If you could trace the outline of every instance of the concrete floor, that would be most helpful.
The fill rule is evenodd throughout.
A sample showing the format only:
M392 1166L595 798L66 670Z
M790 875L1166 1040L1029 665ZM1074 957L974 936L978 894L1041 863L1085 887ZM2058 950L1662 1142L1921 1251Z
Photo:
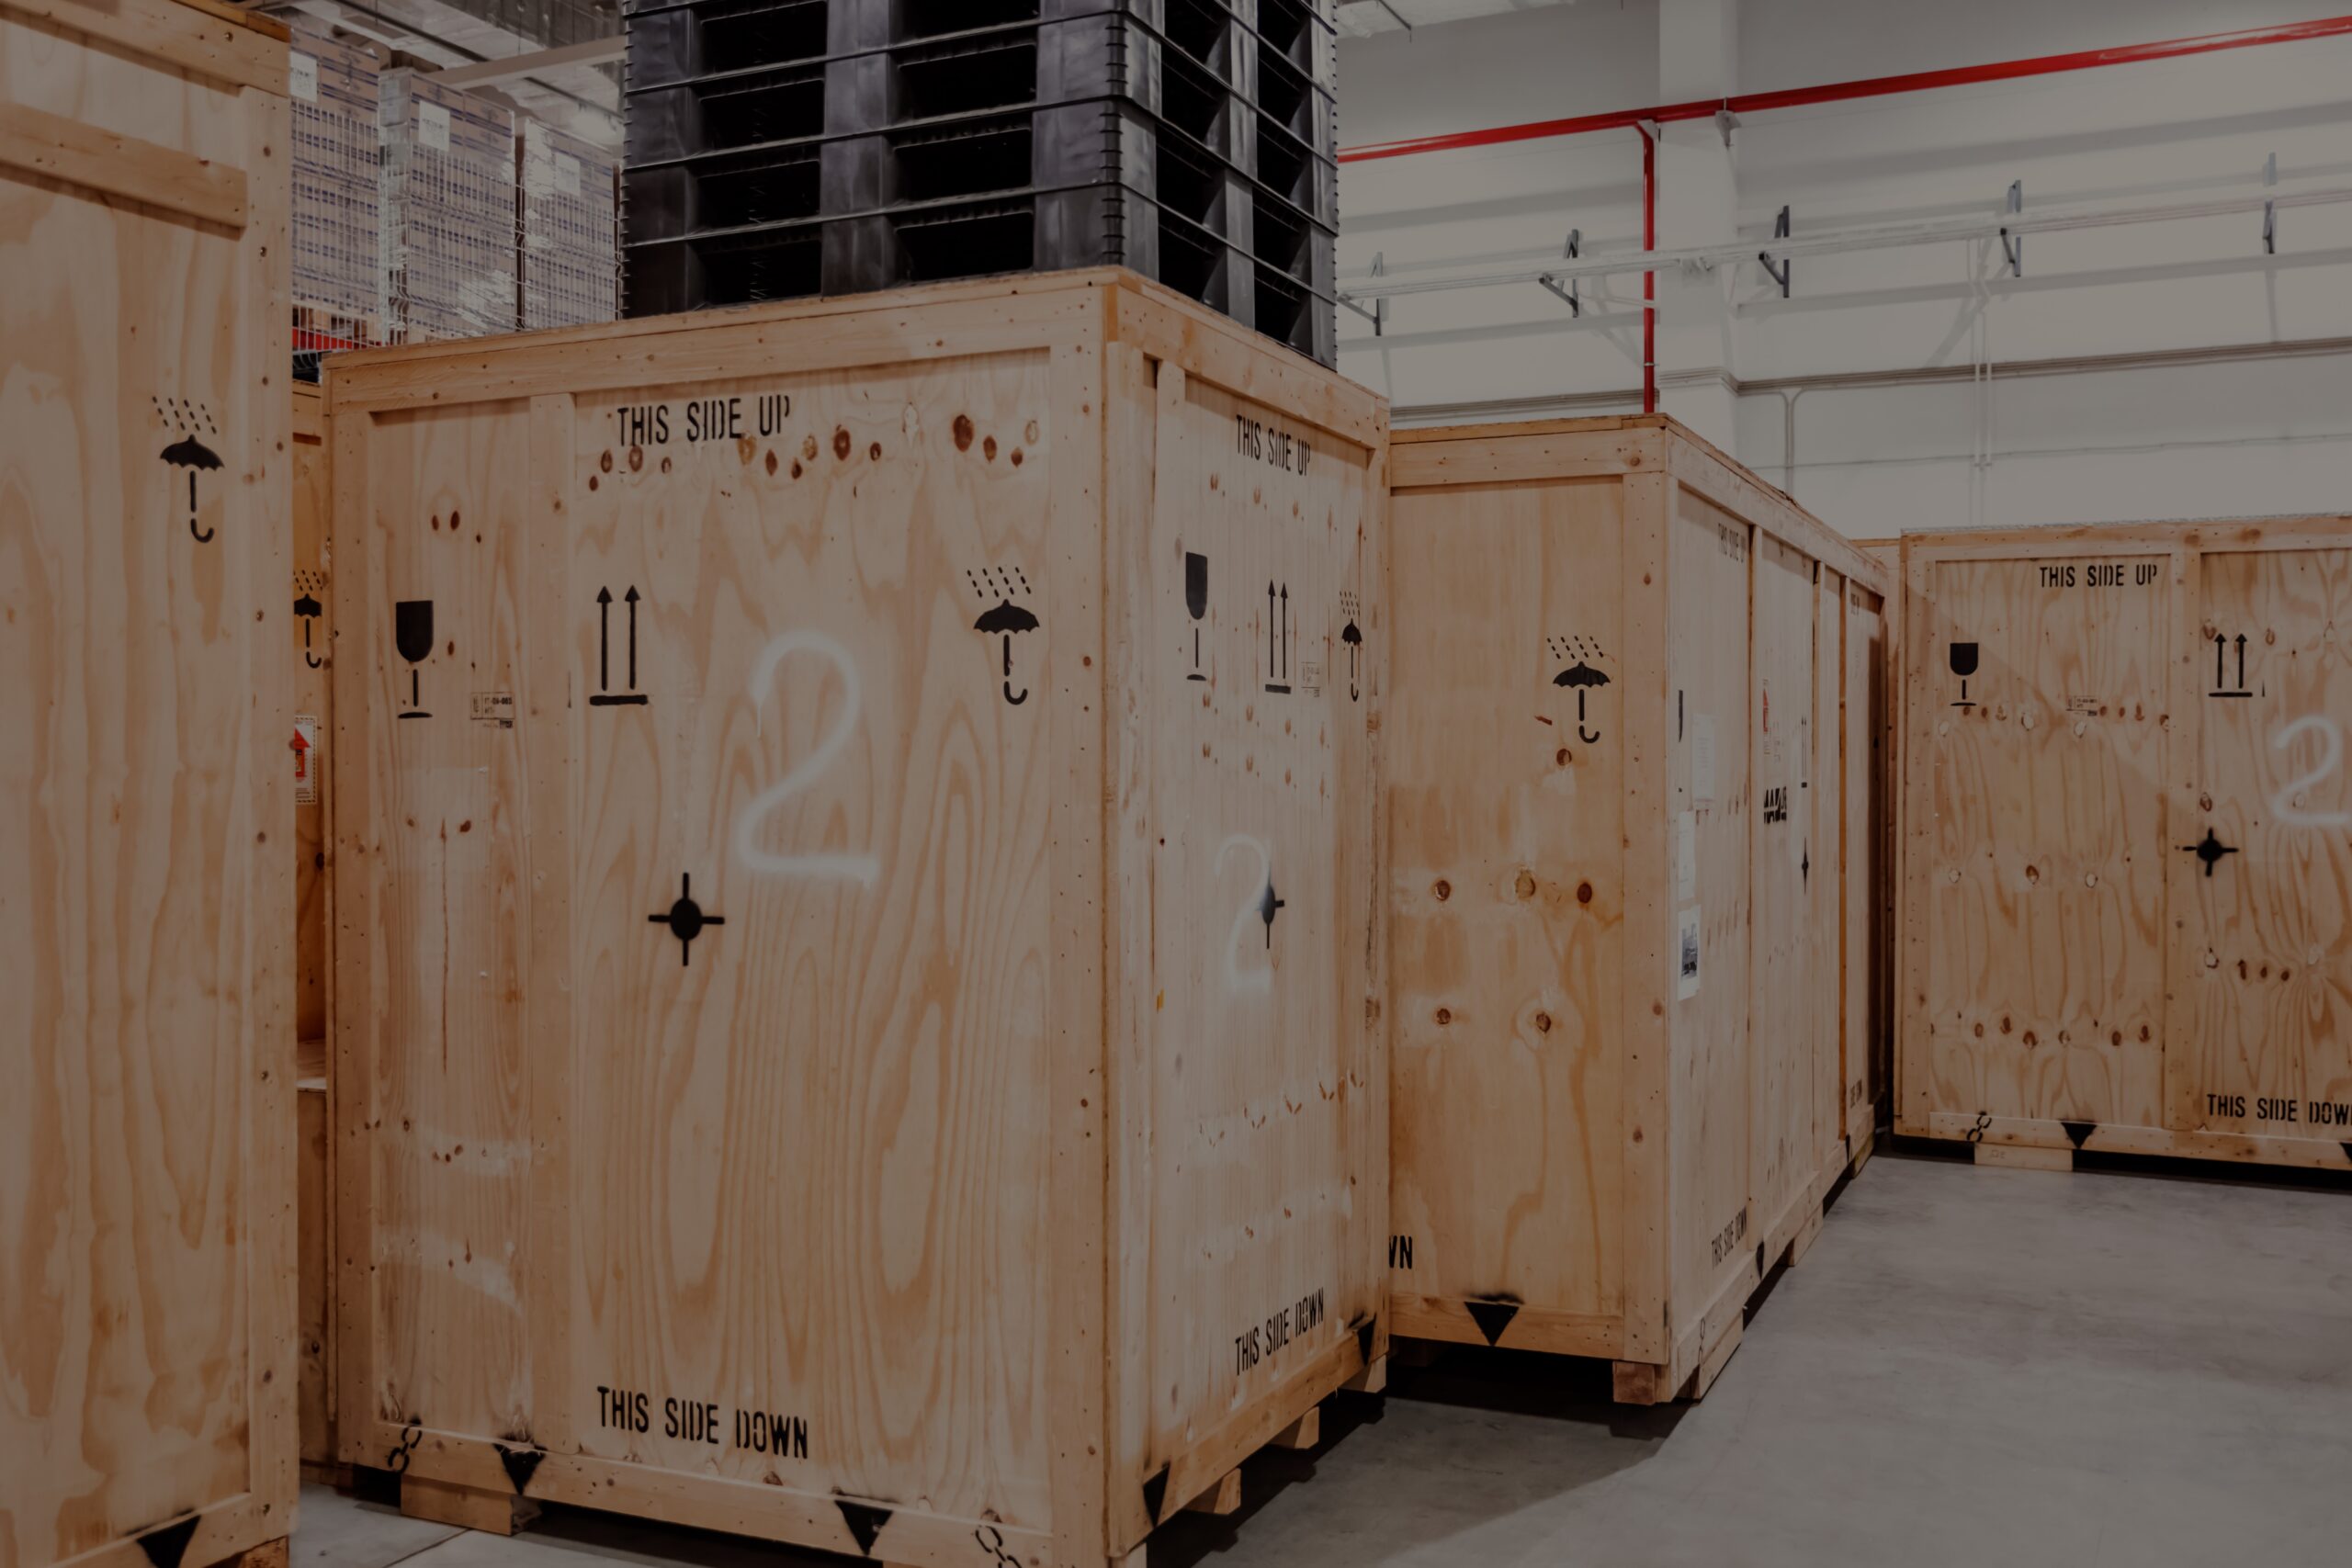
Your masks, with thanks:
M1743 1567L1770 1564L2141 1568L2222 1562L2345 1568L2352 1544L2352 1191L2340 1182L2294 1186L2143 1174L1983 1170L1948 1160L1880 1156L1838 1199L1804 1265L1772 1282L1736 1357L1702 1404L1636 1412L1608 1404L1606 1366L1463 1350L1394 1378L1385 1401L1343 1397L1325 1416L1323 1446L1309 1455L1271 1452L1248 1465L1243 1513L1227 1519L1183 1516L1152 1537L1150 1568L1487 1564ZM295 1540L296 1568L594 1568L583 1556L731 1568L790 1568L843 1561L564 1510L513 1540L447 1531L311 1487Z

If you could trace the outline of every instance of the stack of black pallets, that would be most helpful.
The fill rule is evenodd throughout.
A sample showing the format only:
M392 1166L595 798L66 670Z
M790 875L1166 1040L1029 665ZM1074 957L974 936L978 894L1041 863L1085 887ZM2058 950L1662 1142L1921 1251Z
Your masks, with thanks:
M1336 125L1329 0L628 0L626 300L632 316L1009 272L1111 264L1129 266L1330 365L1335 355Z

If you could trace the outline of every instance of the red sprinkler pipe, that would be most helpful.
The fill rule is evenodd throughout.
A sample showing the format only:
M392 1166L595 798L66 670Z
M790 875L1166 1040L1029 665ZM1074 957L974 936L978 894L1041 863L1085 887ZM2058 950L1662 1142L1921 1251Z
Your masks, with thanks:
M1340 149L1339 161L1351 163L1572 135L1657 123L1711 118L1722 109L1734 115L2172 59L2245 48L2352 35L2352 15L2132 45L1888 76L1449 133Z
M1643 412L1657 412L1656 351L1657 311L1655 308L1655 270L1644 271ZM1643 141L1643 169L1644 246L1645 253L1657 250L1657 185L1655 140L1647 128L1637 124L1635 128Z

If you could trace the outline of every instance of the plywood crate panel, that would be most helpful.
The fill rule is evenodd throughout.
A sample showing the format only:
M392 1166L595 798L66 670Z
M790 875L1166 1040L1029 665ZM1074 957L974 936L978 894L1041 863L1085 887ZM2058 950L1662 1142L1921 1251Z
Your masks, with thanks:
M0 1562L24 1568L198 1568L251 1553L282 1557L295 1502L293 809L285 643L288 574L288 49L283 28L225 8L150 0L7 0L0 6L0 986L11 1010L0 1044Z
M1623 1398L1669 1397L1727 1351L1761 1269L1804 1235L1868 1122L1848 1114L1847 1052L1867 1055L1854 976L1878 922L1869 837L1870 668L1884 579L1846 543L1668 420L1645 417L1400 433L1394 452L1396 653L1384 759L1389 800L1394 1153L1390 1261L1396 1333L1616 1359Z
M1905 537L1904 916L1896 1131L2004 1148L2148 1154L2340 1168L2352 1165L2352 1032L2337 1025L2335 1002L2351 976L2352 792L2341 775L2343 726L2352 721L2352 678L2338 628L2352 615L2352 518L2316 518L2029 530Z
M337 357L328 370L335 498L335 1029L342 1458L446 1487L596 1506L899 1562L1110 1562L1384 1352L1386 1118L1374 759L1385 659L1385 407L1370 394L1129 274L1094 271Z
M300 1458L315 1473L334 1465L334 1412L333 1207L331 1112L332 1056L328 1047L331 878L327 766L331 723L331 639L328 528L331 509L322 401L316 385L294 383L292 461L293 615L288 655L293 708L291 747L295 807L295 1025L299 1041L298 1290Z
M1880 567L1890 590L1883 596L1849 591L1848 694L1865 694L1869 711L1863 722L1868 747L1849 743L1849 792L1856 799L1868 791L1873 802L1863 824L1849 819L1849 864L1865 866L1864 880L1877 894L1876 915L1861 917L1849 936L1849 1017L1868 1019L1858 1038L1849 1032L1844 1070L1848 1122L1867 1131L1891 1124L1899 918L1902 895L1899 795L1902 739L1901 539L1892 536L1854 540L1855 547ZM1850 962L1856 953L1867 953L1866 963Z

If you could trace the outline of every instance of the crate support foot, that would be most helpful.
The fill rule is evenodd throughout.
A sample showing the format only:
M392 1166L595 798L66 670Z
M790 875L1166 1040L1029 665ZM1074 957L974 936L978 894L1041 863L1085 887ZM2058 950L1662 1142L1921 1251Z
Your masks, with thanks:
M1269 1439L1269 1447L1295 1450L1312 1450L1319 1441L1319 1417L1320 1404L1309 1409L1298 1418Z
M1641 1406L1648 1406L1670 1402L1673 1396L1666 1388L1667 1368L1652 1363L1618 1360L1612 1363L1612 1401L1618 1404Z
M511 1536L537 1517L539 1505L511 1494L484 1490L404 1475L401 1486L401 1512L407 1517L492 1534Z
M1704 1397L1743 1340L1745 1317L1743 1313L1732 1315L1686 1386L1682 1396L1695 1402ZM1819 1221L1817 1213L1813 1224L1817 1227Z
M1186 1503L1183 1511L1222 1516L1228 1516L1238 1511L1241 1500L1241 1472L1237 1468L1228 1472L1208 1489Z
M1786 1267L1795 1269L1820 1235L1824 1223L1824 1213L1816 1208L1791 1241L1786 1253Z
M1981 1141L1973 1145L1975 1165L2064 1172L2073 1170L2074 1151L2023 1145L1998 1145Z

